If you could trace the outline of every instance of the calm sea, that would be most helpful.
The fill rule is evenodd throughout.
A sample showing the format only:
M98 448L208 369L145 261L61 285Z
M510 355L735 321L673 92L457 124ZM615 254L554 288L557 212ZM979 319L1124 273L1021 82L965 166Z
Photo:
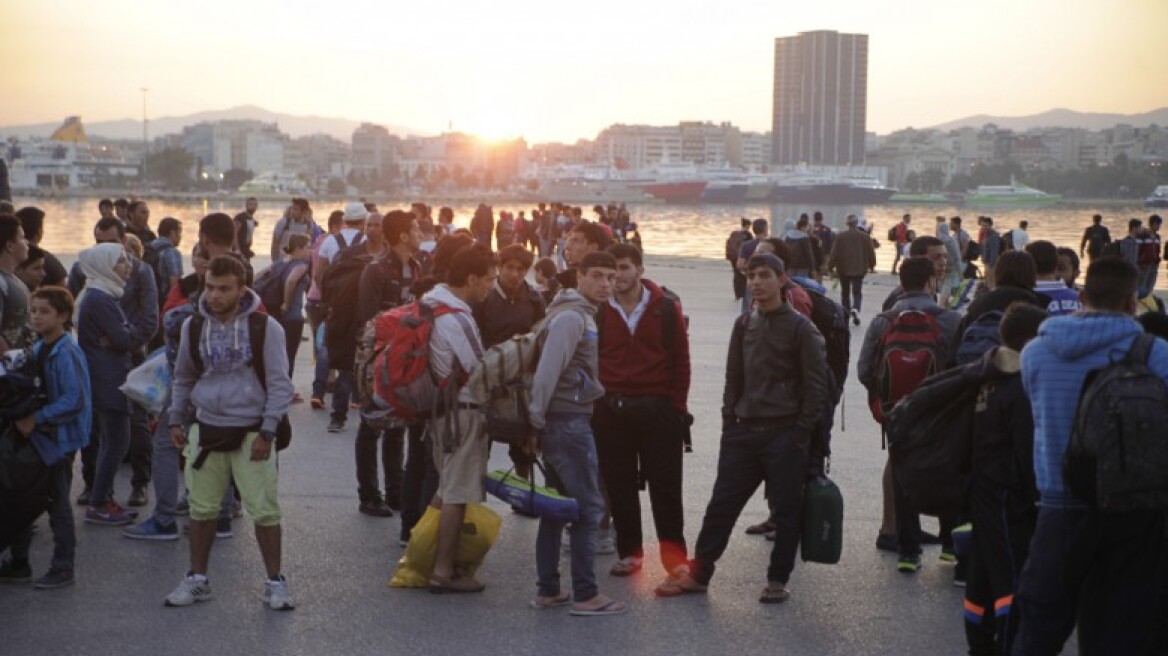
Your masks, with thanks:
M1128 218L1145 218L1152 212L1137 204L1100 207L989 210L978 208L885 205L864 207L836 206L818 208L782 205L635 205L630 208L633 220L638 224L646 251L654 255L674 255L722 260L726 235L738 225L740 217L770 219L775 233L782 233L784 220L819 209L833 228L841 228L848 213L863 215L874 226L873 235L883 242L884 233L905 213L911 213L918 231L931 232L937 215L966 217L966 229L973 233L979 213L992 215L999 231L1027 219L1032 239L1046 239L1078 250L1079 240L1093 213L1102 214L1113 235L1124 235ZM17 208L32 203L47 211L45 248L67 256L92 245L92 224L97 220L97 199L37 199L16 197ZM152 227L165 217L172 216L184 221L184 253L195 242L198 220L207 213L221 211L233 215L242 210L242 201L214 199L204 202L149 201ZM262 255L267 253L272 229L286 207L274 201L260 202L255 251ZM452 204L458 226L467 226L476 205ZM887 242L877 250L878 270L889 271L894 251ZM343 207L343 203L314 202L314 217L323 224L332 209ZM494 203L494 211L531 211L532 203ZM1168 275L1162 274L1157 286L1168 290ZM408 208L408 201L398 205L380 204L383 211L397 207ZM588 207L585 216L592 216Z

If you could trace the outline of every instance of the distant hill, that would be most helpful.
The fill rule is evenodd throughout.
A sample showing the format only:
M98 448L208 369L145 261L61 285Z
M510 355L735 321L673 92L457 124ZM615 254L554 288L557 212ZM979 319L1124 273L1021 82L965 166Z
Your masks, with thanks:
M1034 128L1062 127L1067 128L1080 128L1095 131L1113 127L1118 124L1127 124L1137 127L1146 127L1152 124L1168 127L1168 106L1147 112L1136 114L1087 113L1060 108L1028 116L1004 116L976 115L934 126L931 128L941 130L949 130L965 127L979 128L991 122L1000 127L1018 131Z
M149 118L150 137L181 133L184 127L207 121L250 119L277 123L280 129L294 138L317 133L324 133L348 143L351 139L353 130L360 125L361 121L339 118L312 116L298 116L271 111L254 105L244 105L228 109L200 112L184 116ZM142 135L142 124L140 120L128 119L93 122L87 122L81 116L87 135L112 139L140 139ZM27 137L34 136L47 137L65 120L64 115L59 122L0 127L0 135L7 136ZM384 125L391 133L401 135L424 135L423 131L396 125Z

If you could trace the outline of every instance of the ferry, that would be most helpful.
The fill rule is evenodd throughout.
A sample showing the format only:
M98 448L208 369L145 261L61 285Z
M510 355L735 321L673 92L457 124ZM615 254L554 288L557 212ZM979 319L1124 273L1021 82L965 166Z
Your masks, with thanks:
M1153 191L1145 200L1145 207L1152 208L1168 208L1168 185L1158 185Z
M996 207L1001 206L1015 206L1036 207L1051 206L1061 201L1061 196L1044 192L1013 181L1008 185L983 185L968 194L965 201L967 205Z
M781 179L773 188L769 199L773 202L788 204L855 205L881 204L886 202L896 193L895 189L884 186L878 179L866 177L842 177L811 175L801 175Z
M36 138L10 141L4 156L9 165L10 186L13 190L54 192L82 188L92 188L112 179L138 179L140 171L140 156L132 157L111 146L98 146L91 144L79 117L71 115L48 139Z

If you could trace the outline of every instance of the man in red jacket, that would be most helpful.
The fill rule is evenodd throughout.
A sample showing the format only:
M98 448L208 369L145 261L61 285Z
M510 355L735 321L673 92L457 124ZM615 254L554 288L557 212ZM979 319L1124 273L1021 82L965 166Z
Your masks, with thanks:
M682 483L683 434L688 421L687 404L691 370L687 330L679 302L643 276L642 253L631 245L619 244L607 249L616 261L615 296L596 313L599 336L599 375L606 394L595 406L593 424L601 470L616 531L619 560L609 570L613 576L627 576L640 570L644 559L639 490L641 480L647 484L664 567L669 573L686 563L687 551L683 528Z

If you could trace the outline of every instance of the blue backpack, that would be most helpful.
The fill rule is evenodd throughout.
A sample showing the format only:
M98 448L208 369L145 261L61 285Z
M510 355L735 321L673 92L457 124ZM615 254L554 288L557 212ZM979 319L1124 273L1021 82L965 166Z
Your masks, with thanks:
M983 354L996 347L1001 345L1000 325L1004 312L995 310L983 313L965 329L961 337L955 356L958 365L966 364L981 358Z

